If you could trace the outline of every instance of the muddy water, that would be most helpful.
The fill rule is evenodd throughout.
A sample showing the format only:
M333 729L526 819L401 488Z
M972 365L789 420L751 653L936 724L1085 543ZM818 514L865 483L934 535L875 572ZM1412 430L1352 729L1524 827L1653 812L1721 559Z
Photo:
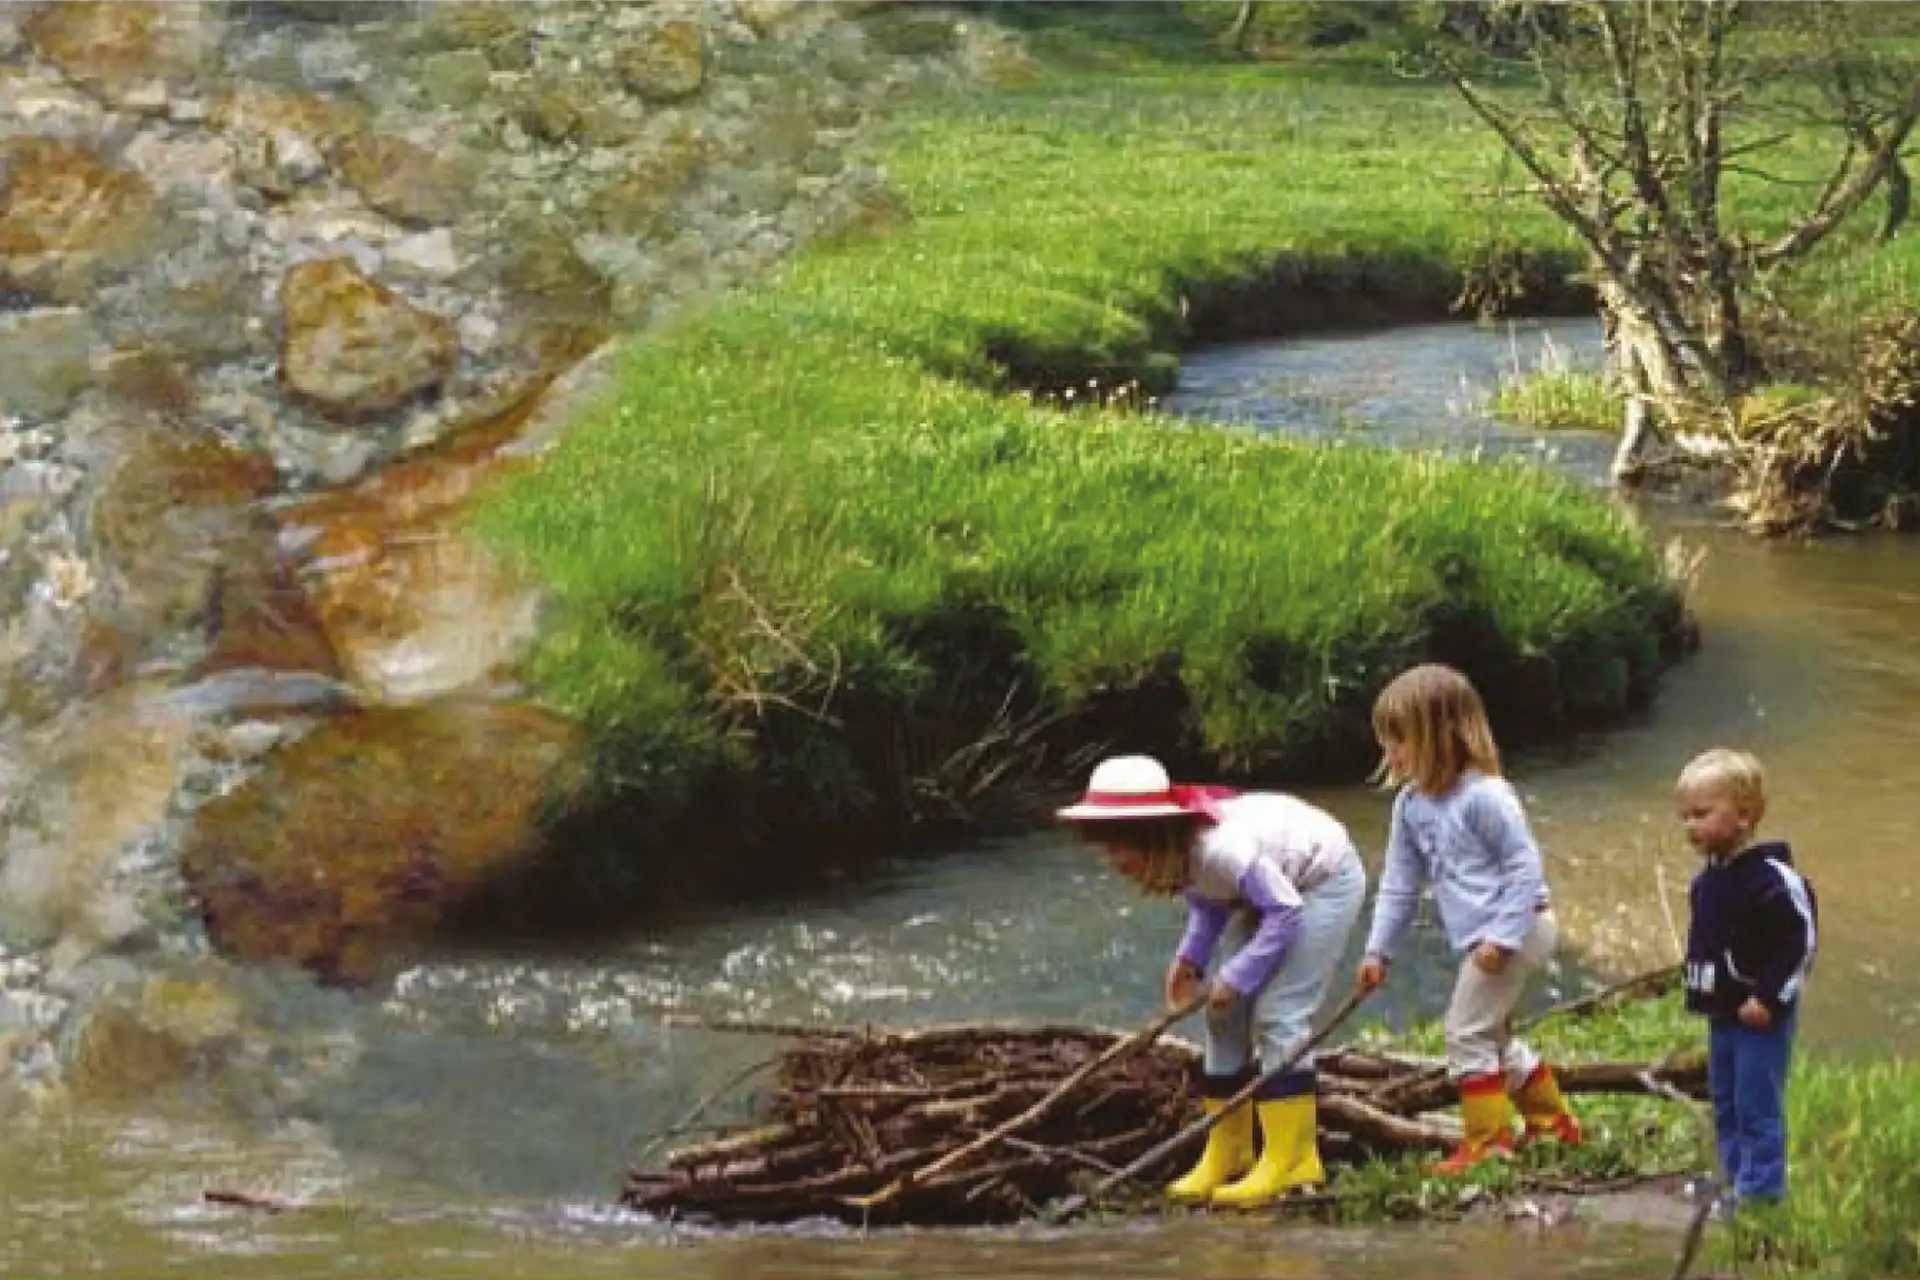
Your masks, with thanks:
M1649 1229L1491 1222L1446 1230L1345 1232L1258 1223L1083 1228L1049 1238L1018 1232L857 1236L827 1228L713 1238L610 1211L615 1176L636 1145L720 1080L771 1051L768 1041L678 1025L663 1014L899 1025L968 1017L1069 1018L1124 1027L1151 1009L1155 974L1179 930L1178 912L1141 903L1058 838L1042 836L931 862L905 862L771 910L720 913L600 954L458 956L412 970L387 990L351 998L265 977L246 992L247 1018L271 1030L269 1056L168 1073L170 1095L149 1086L137 1063L103 1065L97 1101L14 1119L0 1161L9 1230L0 1235L0 1273L211 1276L858 1277L914 1270L930 1277L1390 1276L1603 1277L1656 1274L1671 1260L1673 1206L1634 1205ZM1698 602L1708 646L1669 682L1647 721L1515 762L1580 951L1551 986L1571 985L1572 967L1626 968L1670 955L1661 886L1678 918L1687 863L1671 827L1667 783L1681 759L1712 741L1752 743L1775 769L1774 825L1797 841L1823 892L1828 929L1809 1035L1831 1050L1920 1043L1914 1002L1892 977L1920 951L1905 924L1917 871L1902 842L1920 811L1907 780L1920 703L1920 661L1909 639L1920 622L1920 548L1889 540L1769 548L1718 531L1700 513L1653 509L1646 518L1707 557ZM1608 442L1570 437L1545 442L1486 423L1472 408L1500 370L1537 360L1543 332L1450 327L1195 354L1179 408L1363 441L1514 452L1597 476ZM1444 974L1407 966L1377 1013L1394 1019L1438 1007ZM1387 802L1378 793L1355 789L1322 794L1377 856ZM206 1188L240 1189L296 1206L278 1215L203 1204ZM1545 329L1572 360L1592 351L1590 325Z

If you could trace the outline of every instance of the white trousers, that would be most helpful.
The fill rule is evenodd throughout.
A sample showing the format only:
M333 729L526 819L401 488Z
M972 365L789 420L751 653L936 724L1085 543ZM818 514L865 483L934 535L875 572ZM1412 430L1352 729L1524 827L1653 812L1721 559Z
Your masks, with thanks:
M1549 910L1536 913L1526 938L1499 974L1487 975L1474 964L1470 953L1463 960L1445 1019L1446 1053L1449 1073L1456 1079L1504 1072L1510 1091L1517 1091L1540 1063L1540 1057L1530 1046L1510 1033L1511 1015L1532 976L1544 967L1556 949L1559 931L1556 917Z

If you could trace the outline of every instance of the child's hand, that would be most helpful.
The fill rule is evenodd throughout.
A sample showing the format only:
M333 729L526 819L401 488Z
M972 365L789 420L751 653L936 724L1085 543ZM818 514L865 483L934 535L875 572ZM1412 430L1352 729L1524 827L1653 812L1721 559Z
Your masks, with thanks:
M1509 961L1509 952L1504 948L1489 942L1481 942L1472 952L1472 962L1484 974L1494 977L1503 971Z
M1198 994L1199 972L1193 965L1182 959L1176 958L1169 967L1165 983L1165 998L1168 1011L1185 1007L1193 1001Z
M1772 1021L1771 1014L1767 1007L1755 997L1750 997L1738 1010L1739 1021L1751 1029L1767 1029Z
M1364 990L1372 990L1384 984L1387 976L1387 962L1382 956L1369 955L1362 960L1357 973L1357 985Z
M1209 1012L1216 1015L1223 1015L1230 1011L1239 994L1236 989L1224 981L1217 981L1212 986L1208 999Z

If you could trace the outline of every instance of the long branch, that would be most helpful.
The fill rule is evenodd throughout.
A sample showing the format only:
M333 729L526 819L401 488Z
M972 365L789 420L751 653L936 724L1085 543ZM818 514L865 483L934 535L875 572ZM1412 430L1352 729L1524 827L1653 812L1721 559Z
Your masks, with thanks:
M1865 167L1840 187L1839 191L1815 210L1801 225L1771 245L1757 251L1753 259L1761 267L1771 266L1804 255L1816 246L1870 195L1890 171L1920 116L1920 75L1909 83L1899 108L1893 115Z

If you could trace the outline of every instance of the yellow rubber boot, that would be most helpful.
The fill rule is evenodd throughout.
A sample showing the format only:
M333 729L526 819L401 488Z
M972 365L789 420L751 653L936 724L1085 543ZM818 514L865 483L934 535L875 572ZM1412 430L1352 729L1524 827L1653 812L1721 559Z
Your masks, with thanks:
M1584 1137L1581 1126L1566 1100L1549 1065L1542 1061L1528 1077L1513 1099L1526 1125L1522 1141L1527 1143L1551 1138L1567 1145L1578 1145Z
M1431 1166L1433 1172L1441 1174L1461 1173L1488 1158L1510 1152L1513 1146L1511 1132L1515 1109L1507 1094L1504 1074L1493 1074L1465 1078L1460 1082L1461 1110L1464 1129L1462 1140L1451 1155Z
M1174 1200L1189 1203L1203 1203L1209 1200L1220 1187L1243 1174L1254 1163L1253 1118L1252 1108L1243 1102L1209 1131L1205 1148L1196 1166L1166 1188L1166 1194ZM1221 1112L1222 1099L1203 1099L1203 1108L1209 1116Z
M1317 1113L1314 1094L1308 1093L1257 1103L1257 1112L1264 1144L1259 1160L1245 1177L1217 1190L1212 1197L1214 1205L1226 1208L1256 1208L1270 1204L1295 1187L1319 1184L1326 1179L1317 1148Z

